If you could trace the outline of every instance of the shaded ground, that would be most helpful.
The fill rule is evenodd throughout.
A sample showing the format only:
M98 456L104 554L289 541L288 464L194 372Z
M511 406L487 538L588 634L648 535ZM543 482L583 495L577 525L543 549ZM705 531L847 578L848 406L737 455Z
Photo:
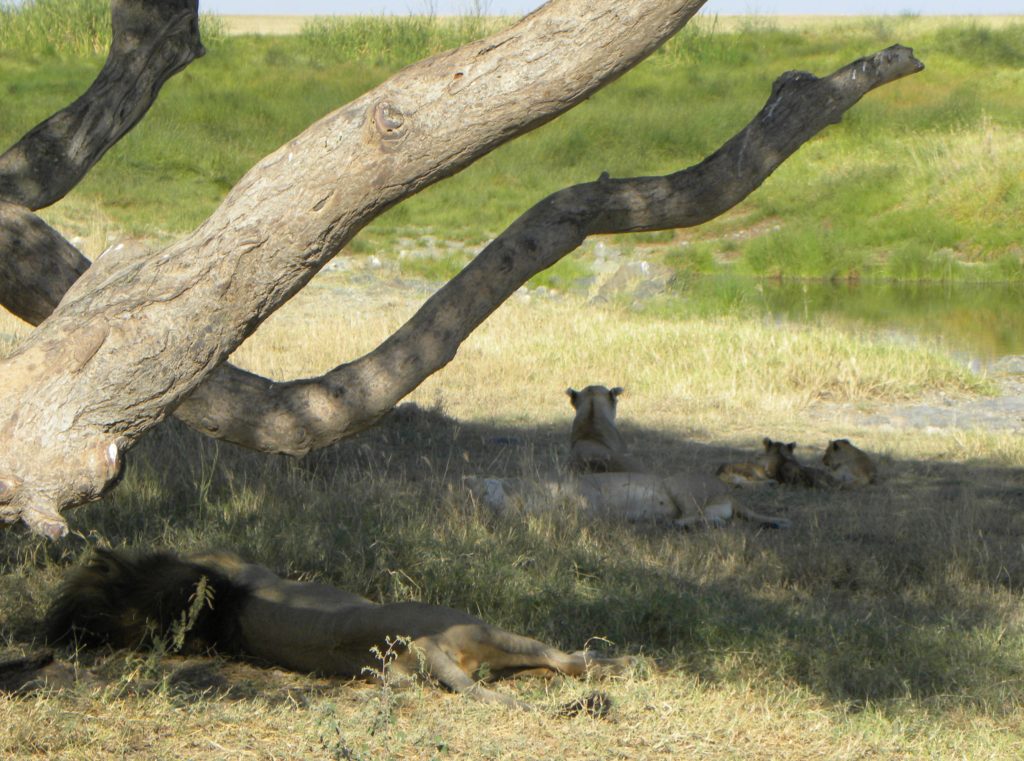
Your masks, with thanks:
M648 655L649 673L605 686L616 702L609 734L628 730L635 748L684 747L693 739L695 690L729 694L735 683L777 685L821 701L823 717L919 701L938 715L976 709L994 721L1012 723L1024 688L1020 658L1019 592L1024 588L1024 474L1019 469L979 462L882 457L880 484L859 491L814 491L771 487L750 496L758 508L786 515L795 521L792 531L759 531L741 522L721 531L667 532L661 527L590 522L573 515L511 515L500 519L475 505L461 489L461 476L475 473L522 474L555 468L567 453L568 423L530 428L456 421L440 411L405 404L373 430L297 461L267 457L211 442L171 421L145 438L134 453L124 489L116 498L74 513L73 523L88 533L61 547L0 535L0 598L7 601L0 654L24 653L37 645L39 615L63 569L98 538L128 546L226 546L294 577L325 580L385 600L420 599L473 611L495 623L572 649L596 633L613 643L594 646ZM429 687L394 699L379 688L351 690L345 680L326 680L215 659L155 658L144 654L83 654L80 664L110 678L105 688L82 686L35 709L50 721L83 711L104 717L160 707L166 733L188 719L279 710L286 721L303 726L302 743L324 736L323 721L336 722L341 742L373 736L402 721L419 728L434 712L463 715L470 708ZM622 423L628 442L660 470L717 464L750 453L730 446ZM517 696L550 708L590 688L586 684L546 687L501 685ZM199 718L186 734L193 739L237 725L237 720ZM498 758L511 741L490 739Z

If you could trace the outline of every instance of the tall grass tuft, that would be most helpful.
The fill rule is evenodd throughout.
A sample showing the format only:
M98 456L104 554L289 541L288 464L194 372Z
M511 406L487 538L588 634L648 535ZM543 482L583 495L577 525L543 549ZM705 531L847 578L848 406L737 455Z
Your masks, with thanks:
M110 0L27 0L22 4L4 3L0 8L0 50L27 52L38 56L55 55L75 57L96 55L105 52L109 47L111 37Z
M39 57L88 57L105 53L109 48L111 40L111 4L109 0L27 0L18 6L7 0L0 0L0 51L25 53ZM207 41L221 37L225 34L224 23L218 18L204 13L200 20L201 35Z
M299 36L315 60L338 62L348 61L368 63L377 66L403 66L425 57L453 48L487 35L505 25L504 20L485 17L482 13L449 18L439 18L433 15L395 16L316 17L303 26Z

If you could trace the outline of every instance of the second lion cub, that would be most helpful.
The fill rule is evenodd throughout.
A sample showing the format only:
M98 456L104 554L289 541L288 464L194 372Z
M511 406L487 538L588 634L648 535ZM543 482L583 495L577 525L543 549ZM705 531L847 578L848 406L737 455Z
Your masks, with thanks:
M854 445L847 439L830 440L822 460L834 479L839 483L845 485L863 486L876 482L876 466L867 454Z

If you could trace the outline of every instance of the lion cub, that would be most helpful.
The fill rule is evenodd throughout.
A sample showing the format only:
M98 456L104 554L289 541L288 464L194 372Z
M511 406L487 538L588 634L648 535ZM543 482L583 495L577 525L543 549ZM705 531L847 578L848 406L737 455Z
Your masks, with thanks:
M876 476L876 466L866 453L855 446L847 439L830 440L823 457L822 462L829 470L833 478L839 483L845 485L864 486L875 482Z
M816 468L807 467L800 463L794 453L796 442L785 443L765 437L762 442L765 451L753 461L730 463L720 466L716 472L719 479L729 484L741 486L751 486L767 482L776 482L784 484L808 487L832 485L832 479L829 473Z
M643 472L647 470L639 460L628 453L624 442L615 424L617 400L624 390L620 387L610 388L600 385L591 385L579 391L569 387L566 392L576 413L571 430L571 448L568 466L570 471L579 473L630 472Z

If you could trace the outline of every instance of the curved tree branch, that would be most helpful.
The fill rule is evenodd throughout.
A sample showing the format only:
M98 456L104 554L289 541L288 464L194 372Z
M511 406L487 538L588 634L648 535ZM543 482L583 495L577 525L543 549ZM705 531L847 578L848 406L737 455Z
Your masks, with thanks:
M75 186L104 153L141 119L155 100L164 82L205 52L199 38L198 0L112 0L112 44L105 64L90 88L77 100L34 128L0 158L0 198L36 210L53 204Z
M871 89L921 69L908 48L895 47L850 64L823 80L794 71L777 79L767 104L749 125L702 164L664 178L602 180L557 192L534 207L484 250L464 272L435 295L397 335L369 355L316 378L277 383L227 364L220 365L177 409L174 414L196 430L255 450L300 455L362 431L449 360L471 331L533 275L558 261L591 234L696 226L725 212L758 187L788 156L827 125L839 121L843 113ZM54 245L41 235L41 221L33 221L35 235L14 235L38 253ZM28 300L37 307L44 303L54 307L64 292L55 286L50 294ZM458 308L472 313L470 321L441 319ZM399 335L411 336L417 350L415 361L408 354ZM0 237L6 226L0 206ZM366 391L372 386L387 390L376 394ZM379 368L389 368L386 383ZM64 241L55 231L50 238ZM395 372L405 362L406 372Z
M0 303L15 315L33 325L37 325L49 315L69 288L88 269L90 262L77 249L29 209L0 200Z
M827 125L834 123L868 91L924 68L908 48L896 46L853 62L821 80L804 72L788 72L775 81L770 98L752 122L702 163L669 176L628 179L602 179L556 192L530 209L489 245L467 267L427 301L407 323L370 354L313 379L278 383L232 368L218 368L177 410L175 415L200 431L254 449L300 455L365 429L433 373L453 359L460 344L490 314L532 276L577 248L588 235L697 226L725 212L758 187L784 160Z

